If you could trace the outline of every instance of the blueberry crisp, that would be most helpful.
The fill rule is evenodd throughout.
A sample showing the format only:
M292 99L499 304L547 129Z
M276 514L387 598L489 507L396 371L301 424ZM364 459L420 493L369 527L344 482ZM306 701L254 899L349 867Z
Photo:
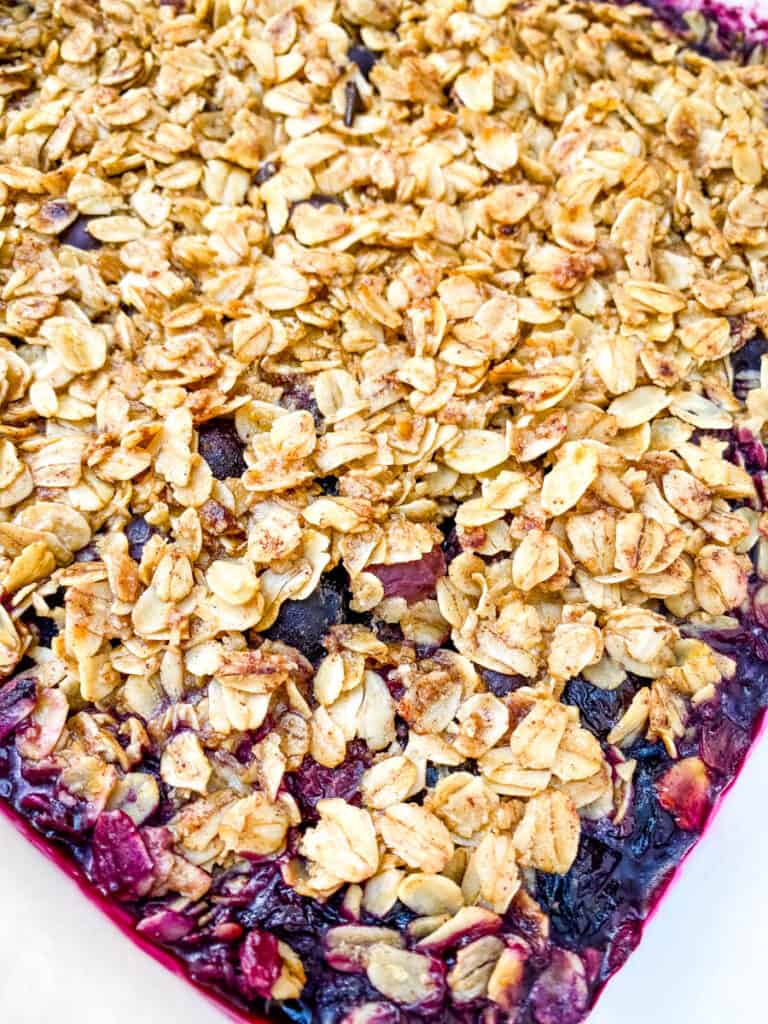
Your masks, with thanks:
M768 205L768 64L732 17L594 2L539 0L41 0L3 5L0 31L0 806L22 827L34 830L135 932L243 1019L325 1024L578 1024L640 939L643 923L743 762L768 705Z

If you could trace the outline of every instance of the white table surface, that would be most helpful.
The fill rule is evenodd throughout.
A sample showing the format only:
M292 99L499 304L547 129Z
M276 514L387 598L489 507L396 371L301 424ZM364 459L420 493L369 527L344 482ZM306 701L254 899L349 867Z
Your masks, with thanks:
M768 738L766 734L720 812L716 822L689 859L682 879L674 886L634 955L608 988L589 1024L756 1024L768 1020L766 981L768 974L768 889L764 872L768 859ZM0 1021L13 1024L225 1024L223 1014L133 946L98 911L85 902L74 885L23 840L4 819L0 824Z

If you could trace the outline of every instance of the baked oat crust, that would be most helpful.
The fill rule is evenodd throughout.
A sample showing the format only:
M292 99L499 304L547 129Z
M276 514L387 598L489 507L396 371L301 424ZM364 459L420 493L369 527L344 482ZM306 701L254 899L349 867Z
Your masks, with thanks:
M423 1009L447 988L458 1007L479 999L511 1013L522 998L526 945L495 937L513 901L530 900L532 873L567 874L577 854L583 820L623 820L636 762L621 752L642 736L676 759L691 716L734 671L734 662L696 637L696 629L719 626L746 600L753 552L760 575L768 557L765 513L751 473L729 459L727 432L760 439L768 414L768 363L745 394L729 359L768 323L767 66L713 61L688 48L643 7L580 3L220 0L156 5L138 0L13 5L0 21L0 513L0 669L36 681L15 742L22 757L60 772L61 786L101 822L130 820L152 871L122 899L177 897L185 908L245 857L279 857L285 884L319 902L341 891L353 913L384 917L398 900L415 913L410 950L397 931L363 925L334 940L388 1001ZM563 693L576 676L601 691L639 682L602 745ZM363 761L349 793L319 798L309 816L290 781L304 763L344 771L352 744ZM280 940L280 971L253 994L297 998L306 979L299 957ZM345 583L313 640L289 608ZM675 768L697 792L711 784L705 762L689 756ZM429 952L472 934L444 979ZM559 951L558 976L585 974L576 954Z

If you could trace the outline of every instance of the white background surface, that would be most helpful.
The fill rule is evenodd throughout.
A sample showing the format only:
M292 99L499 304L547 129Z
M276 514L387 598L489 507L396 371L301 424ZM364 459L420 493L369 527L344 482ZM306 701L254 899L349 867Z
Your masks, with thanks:
M768 860L768 734L726 800L713 827L691 855L681 880L674 886L634 955L608 988L589 1024L759 1024L768 1020L765 979L768 974L768 887L764 873ZM0 820L0 1020L5 1024L191 1024L225 1024L223 1014L137 949L95 909L86 903L75 886L24 841L5 820Z

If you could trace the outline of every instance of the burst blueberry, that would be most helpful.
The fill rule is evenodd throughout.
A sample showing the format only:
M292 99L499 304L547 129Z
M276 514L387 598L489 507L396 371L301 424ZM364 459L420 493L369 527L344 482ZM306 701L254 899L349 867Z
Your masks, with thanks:
M311 661L316 661L324 656L325 650L323 640L332 626L339 624L343 620L344 604L342 587L334 582L325 580L320 582L313 592L304 600L289 600L283 603L275 623L263 634L272 640L278 640L296 648Z
M268 161L260 166L254 177L255 183L260 186L268 181L277 173L278 169L277 165L273 161Z
M129 554L135 561L140 562L145 545L157 531L143 516L136 516L129 521L125 528L125 534L129 544Z
M358 44L350 47L347 53L349 60L356 65L366 80L370 78L370 74L378 59L376 54L366 46Z
M236 429L233 421L224 419L215 419L202 424L198 430L198 451L209 467L214 477L219 480L242 476L247 467L243 455L243 443Z
M76 218L62 233L59 237L61 243L85 251L93 251L101 248L102 243L92 235L88 229L88 224L94 218L82 215Z

